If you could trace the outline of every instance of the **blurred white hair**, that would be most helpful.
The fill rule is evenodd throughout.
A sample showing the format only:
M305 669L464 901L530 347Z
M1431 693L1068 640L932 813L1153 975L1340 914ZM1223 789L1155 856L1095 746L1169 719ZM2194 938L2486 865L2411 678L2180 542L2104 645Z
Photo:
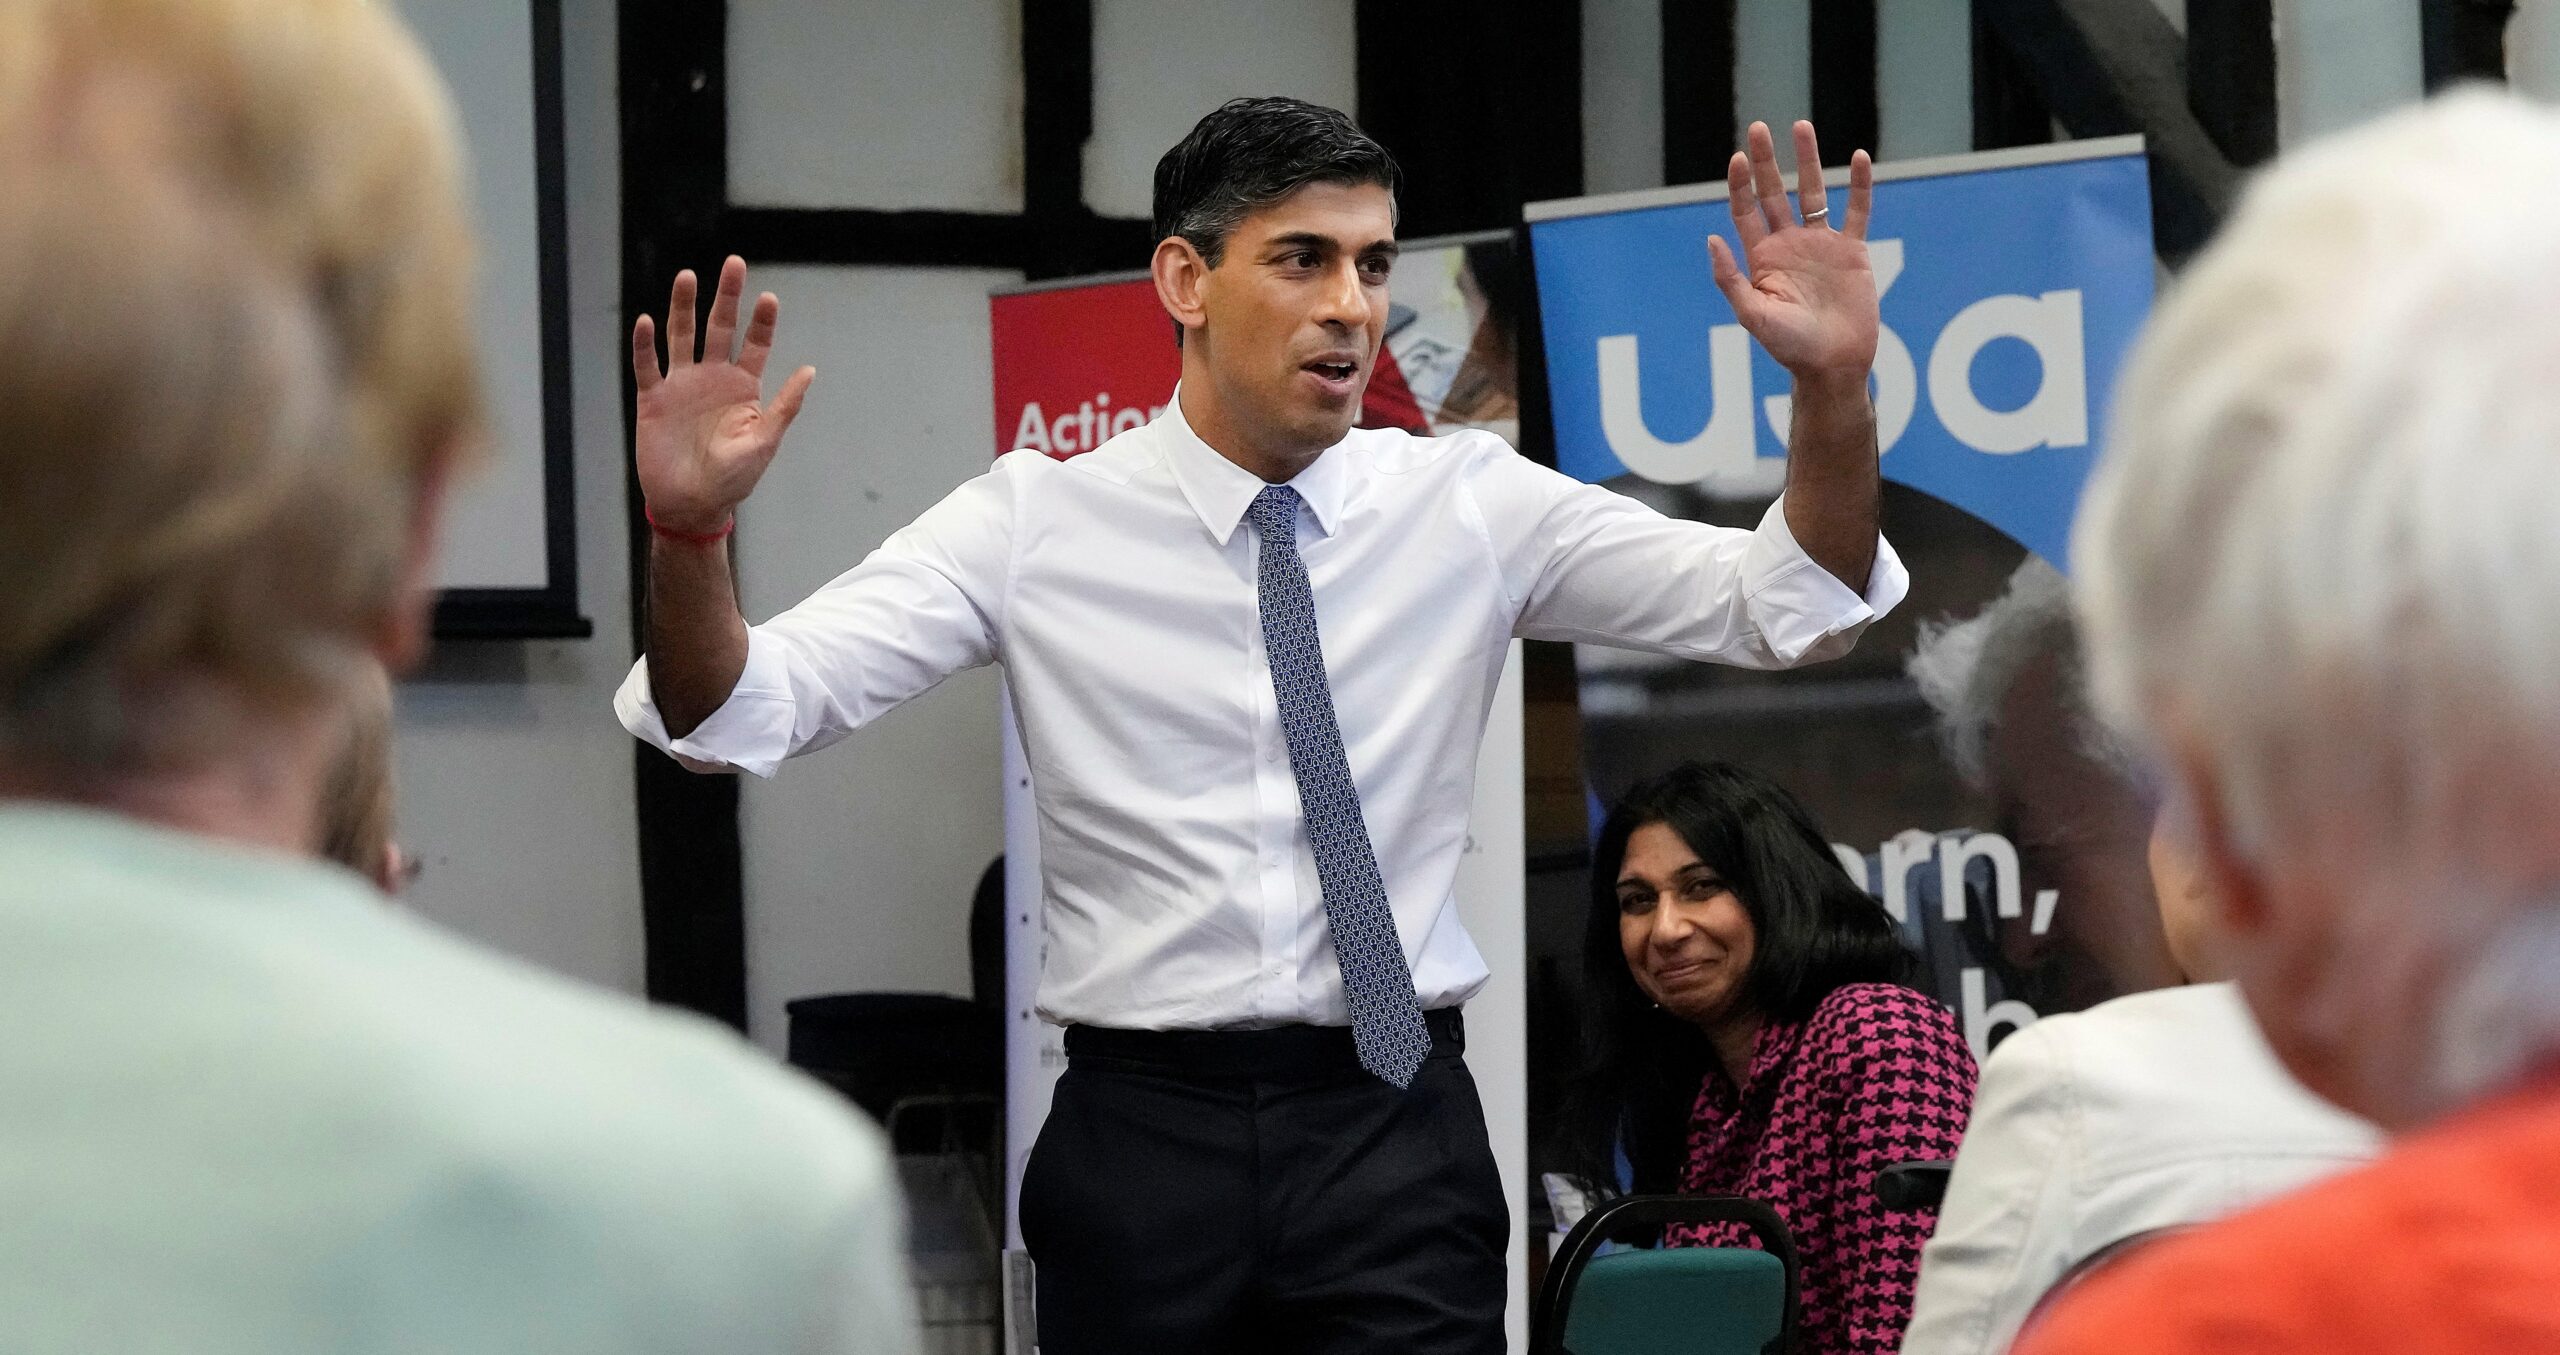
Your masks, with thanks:
M2358 1066L2351 1078L2372 1093L2395 1073L2429 1112L2481 1092L2560 1043L2560 983L2489 956L2552 953L2560 932L2560 453L2560 114L2504 96L2466 90L2289 155L2251 187L2231 221L2154 314L2121 386L2107 451L2084 500L2073 543L2074 586L2095 698L2102 713L2146 740L2169 738L2218 811L2224 845L2272 877L2320 880L2335 913L2285 942L2288 1020Z
M2056 687L2076 749L2107 771L2130 772L2120 744L2089 707L2067 580L2048 563L2032 554L2013 572L2003 594L1963 621L1925 620L1904 668L1935 716L1939 737L1951 764L1974 789L1987 790L1990 777L1990 742L2011 686L2031 661L2044 654L2057 654L2062 667Z

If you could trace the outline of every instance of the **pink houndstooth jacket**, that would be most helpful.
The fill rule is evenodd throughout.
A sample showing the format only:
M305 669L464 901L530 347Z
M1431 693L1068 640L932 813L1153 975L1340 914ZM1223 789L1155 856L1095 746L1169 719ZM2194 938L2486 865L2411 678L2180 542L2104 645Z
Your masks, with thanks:
M1721 1070L1707 1075L1693 1112L1682 1184L1685 1192L1741 1195L1771 1204L1791 1230L1801 1261L1800 1351L1805 1355L1891 1355L1910 1317L1920 1255L1935 1222L1934 1211L1888 1211L1874 1197L1875 1176L1897 1162L1953 1158L1966 1123L1975 1090L1976 1065L1948 1010L1914 990L1887 984L1851 984L1830 993L1804 1022L1766 1024L1757 1037L1751 1069L1739 1095ZM1755 1246L1741 1226L1720 1224L1672 1230L1672 1245Z

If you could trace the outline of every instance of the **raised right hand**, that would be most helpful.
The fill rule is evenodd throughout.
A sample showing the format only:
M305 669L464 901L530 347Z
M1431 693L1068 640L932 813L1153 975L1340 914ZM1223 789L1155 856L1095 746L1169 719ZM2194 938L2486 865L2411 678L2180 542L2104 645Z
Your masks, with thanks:
M778 299L770 292L758 296L740 349L732 356L746 265L734 255L724 263L704 334L700 361L694 359L697 281L690 269L677 274L667 319L668 367L660 371L652 317L642 314L632 332L632 356L637 392L635 451L637 474L650 517L669 530L710 534L722 530L769 466L816 373L810 366L795 370L768 403L760 404L762 379L778 320Z
M1749 266L1746 274L1721 236L1708 238L1714 280L1751 336L1799 381L1826 374L1844 379L1861 401L1880 338L1879 298L1865 241L1872 207L1872 165L1863 149L1852 155L1845 215L1831 220L1817 137L1811 122L1799 120L1793 127L1799 202L1791 209L1768 126L1754 121L1746 132L1747 152L1736 151L1728 165L1729 208Z

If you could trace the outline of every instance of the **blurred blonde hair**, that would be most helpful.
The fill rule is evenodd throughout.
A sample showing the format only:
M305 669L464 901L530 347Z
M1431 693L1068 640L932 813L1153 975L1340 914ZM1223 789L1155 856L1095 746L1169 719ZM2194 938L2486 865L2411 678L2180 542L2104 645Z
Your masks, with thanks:
M345 687L343 740L323 790L318 848L323 856L377 880L385 880L394 834L395 802L392 761L394 699L388 674L378 662L357 665Z
M219 743L202 711L243 701L270 706L321 700L397 607L419 493L442 460L473 451L482 425L472 331L472 256L452 114L431 66L393 15L368 0L0 0L0 364L0 749L78 768L110 769L191 757Z

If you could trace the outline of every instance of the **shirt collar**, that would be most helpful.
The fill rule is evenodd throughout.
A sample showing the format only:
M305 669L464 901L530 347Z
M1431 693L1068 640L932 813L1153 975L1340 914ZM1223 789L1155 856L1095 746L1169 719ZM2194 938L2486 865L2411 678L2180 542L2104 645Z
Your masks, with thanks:
M1228 542L1265 482L1202 441L1183 417L1179 386L1153 425L1168 448L1168 462L1179 489L1202 522L1222 546ZM1346 440L1325 451L1289 483L1310 510L1319 534L1330 537L1338 526L1345 496Z

